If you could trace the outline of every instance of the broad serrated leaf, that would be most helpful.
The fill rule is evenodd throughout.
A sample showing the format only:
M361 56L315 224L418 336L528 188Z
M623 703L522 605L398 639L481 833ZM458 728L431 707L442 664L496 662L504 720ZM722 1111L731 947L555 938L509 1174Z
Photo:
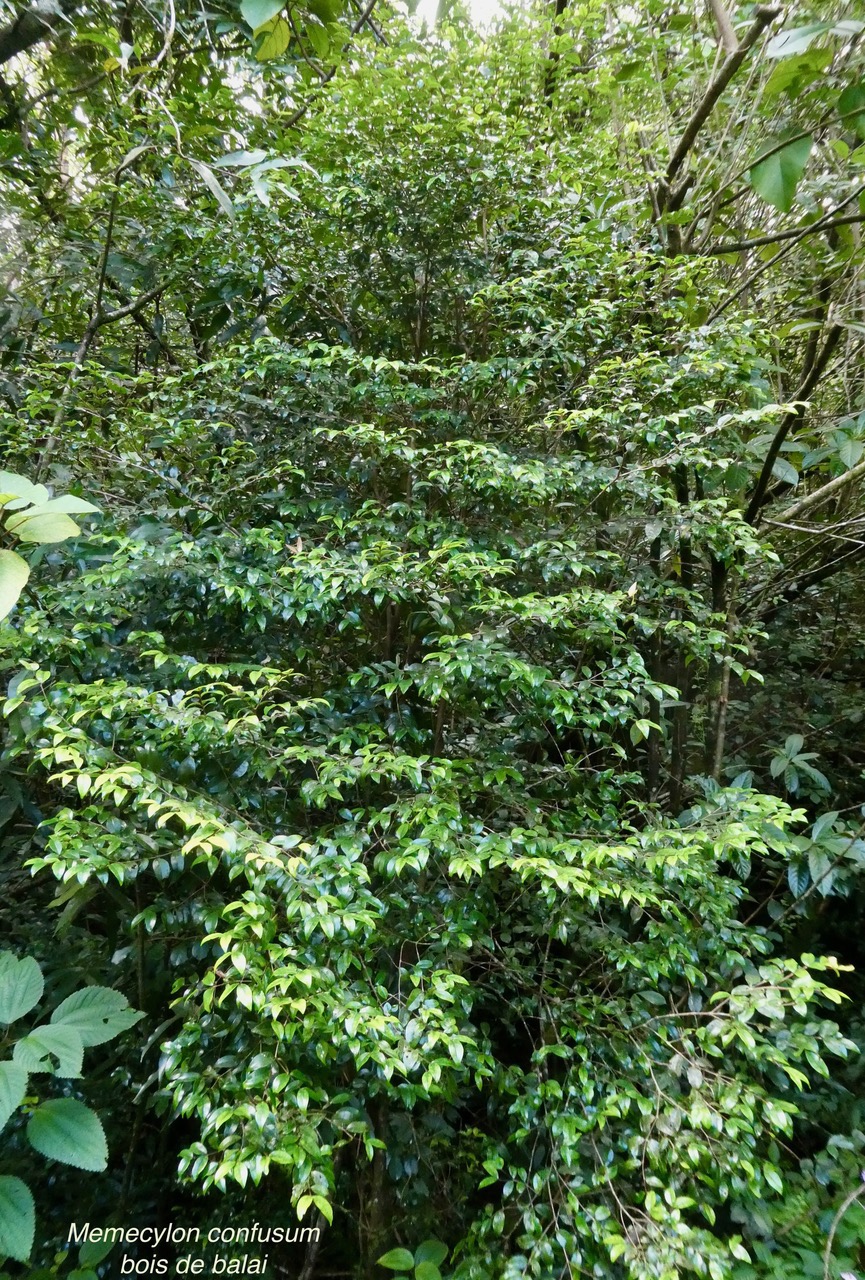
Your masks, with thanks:
M40 967L32 957L25 957L19 960L12 952L1 952L0 957L0 1024L10 1024L31 1011L41 999L44 989L44 981Z
M792 207L798 184L804 172L812 148L813 138L809 136L793 139L763 159L758 159L749 171L749 180L755 191L765 200L781 212L788 212Z
M284 0L242 0L240 11L245 22L256 32L267 23L281 13L284 8Z
M22 542L28 543L49 544L58 543L79 535L81 529L68 515L58 512L32 516L28 510L22 517L12 517L7 523L8 529L13 519L15 523L15 536Z
M77 1078L81 1075L84 1047L81 1037L75 1027L62 1025L50 1026L46 1025L35 1028L29 1035L17 1041L13 1050L13 1060L29 1072L47 1072L63 1078ZM52 1059L58 1060L56 1068Z
M53 1012L50 1020L52 1024L60 1024L73 1027L79 1035L84 1046L91 1047L108 1041L140 1020L143 1014L130 1008L126 997L116 990L99 986L85 987L67 997Z
M377 1260L377 1264L394 1271L398 1271L410 1269L414 1266L414 1259L412 1254L405 1248L394 1248L382 1256Z
M20 597L21 592L28 581L30 572L29 567L22 557L13 551L2 549L0 553L0 619L5 618L15 605Z
M32 1195L26 1184L19 1178L0 1175L0 1258L9 1257L19 1262L27 1262L32 1251L35 1233L35 1207Z
M33 1113L27 1127L27 1137L32 1147L42 1155L88 1171L103 1171L107 1166L107 1145L102 1125L97 1115L82 1102L68 1097L43 1102Z
M13 1061L3 1060L0 1064L0 1129L1 1131L25 1097L28 1077L26 1069Z

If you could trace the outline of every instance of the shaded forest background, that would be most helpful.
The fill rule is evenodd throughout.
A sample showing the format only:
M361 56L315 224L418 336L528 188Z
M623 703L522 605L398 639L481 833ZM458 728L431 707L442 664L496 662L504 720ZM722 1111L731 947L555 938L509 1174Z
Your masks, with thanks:
M30 579L1 629L6 691L0 795L1 945L41 965L48 1010L86 985L117 989L145 1016L74 1070L47 1049L0 1137L0 1176L26 1180L37 1204L34 1247L21 1248L14 1205L0 1201L7 1276L115 1276L119 1260L57 1251L72 1220L104 1225L303 1223L321 1238L271 1250L270 1274L301 1280L380 1277L404 1265L418 1280L834 1278L865 1275L863 1075L863 584L865 445L865 17L860 4L724 5L721 0L562 1L511 11L480 32L459 5L442 5L432 28L380 1L6 0L0 23L0 410L4 469L45 488L16 504L70 494L100 510L26 541L11 503L2 539L28 558ZM42 1159L27 1140L27 1110L53 1097L87 1101L103 1119L110 1160L101 1174Z

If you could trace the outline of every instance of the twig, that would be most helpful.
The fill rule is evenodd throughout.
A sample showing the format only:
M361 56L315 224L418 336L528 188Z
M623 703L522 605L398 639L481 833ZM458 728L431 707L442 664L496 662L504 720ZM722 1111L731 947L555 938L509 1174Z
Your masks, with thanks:
M840 476L828 482L810 494L804 497L779 514L776 521L787 523L799 517L803 512L820 505L848 485L865 475L865 461L862 461Z
M843 332L843 326L836 324L831 326L821 350L813 360L793 398L797 405L783 419L771 443L752 496L745 513L744 519L748 524L755 525L773 469L782 445L793 426L804 416L804 405L819 382L831 358Z
M722 242L721 244L700 250L702 256L714 256L747 251L754 248L794 239L802 239L812 232L827 230L844 225L851 225L865 221L865 214L851 214L828 223L823 218L805 228L796 228L785 231L738 241Z
M684 163L699 133L709 117L716 103L744 61L748 53L766 29L782 10L778 7L762 7L757 9L755 19L736 51L726 58L717 76L710 84L703 98L692 115L668 164L665 176L668 184L672 182Z

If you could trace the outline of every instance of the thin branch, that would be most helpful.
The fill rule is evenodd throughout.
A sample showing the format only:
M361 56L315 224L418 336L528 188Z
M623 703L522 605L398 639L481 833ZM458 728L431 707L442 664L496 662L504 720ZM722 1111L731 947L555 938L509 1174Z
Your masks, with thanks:
M299 107L288 117L283 126L285 128L291 128L310 110L320 90L335 76L339 65L334 63L322 77L316 89L309 97L306 102ZM369 0L351 28L351 36L357 35L370 17L378 0ZM351 44L348 40L342 47L341 53L345 53Z
M666 179L669 185L680 170L702 128L720 97L745 60L750 50L782 10L778 7L762 7L757 9L755 19L736 51L726 58L717 76L708 87L704 96L691 117L667 166Z
M865 1184L859 1186L847 1195L838 1210L832 1222L825 1249L823 1259L824 1267L823 1272L824 1280L829 1280L833 1245L836 1233L842 1219L847 1211L856 1200L865 1193Z
M722 0L707 0L707 6L715 19L724 47L730 55L738 52L739 46L731 18Z
M843 326L836 324L831 326L821 350L814 358L793 398L797 405L783 419L771 443L752 496L744 516L745 521L752 525L756 523L778 454L789 432L804 415L804 405L819 382L837 346L843 331Z
M851 225L865 221L865 214L850 214L828 223L821 219L805 228L797 228L744 240L725 242L699 251L702 256L716 256L747 251L751 249L790 240L804 239L807 235L814 232L828 230L845 225Z
M776 521L787 523L800 517L802 513L822 504L837 493L856 481L865 476L865 460L856 465L840 476L830 481L779 514Z
M77 5L77 0L67 0L62 5L50 0L35 0L32 4L18 13L12 21L0 29L0 65L4 64L17 55L26 51L34 45L53 36L61 28L67 24Z
M801 240L817 231L829 226L839 212L865 192L865 183L862 183L817 222L801 230L793 237L769 260L755 269L745 280L724 302L719 304L709 317L707 323L712 323L752 285L754 281L767 271L789 252Z

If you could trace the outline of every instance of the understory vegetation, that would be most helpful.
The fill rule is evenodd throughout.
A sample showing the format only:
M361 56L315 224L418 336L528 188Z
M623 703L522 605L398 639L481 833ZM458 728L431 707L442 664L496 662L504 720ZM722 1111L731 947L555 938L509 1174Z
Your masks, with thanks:
M857 1280L865 1275L863 484L865 480L865 12L840 0L772 6L663 0L527 3L479 29L458 3L424 19L392 4L331 0L62 0L0 5L0 423L2 746L0 781L0 1276L78 1280L175 1271L185 1243L68 1246L69 1227L194 1228L291 1280L442 1280ZM309 1231L255 1250L231 1234L254 1223Z

